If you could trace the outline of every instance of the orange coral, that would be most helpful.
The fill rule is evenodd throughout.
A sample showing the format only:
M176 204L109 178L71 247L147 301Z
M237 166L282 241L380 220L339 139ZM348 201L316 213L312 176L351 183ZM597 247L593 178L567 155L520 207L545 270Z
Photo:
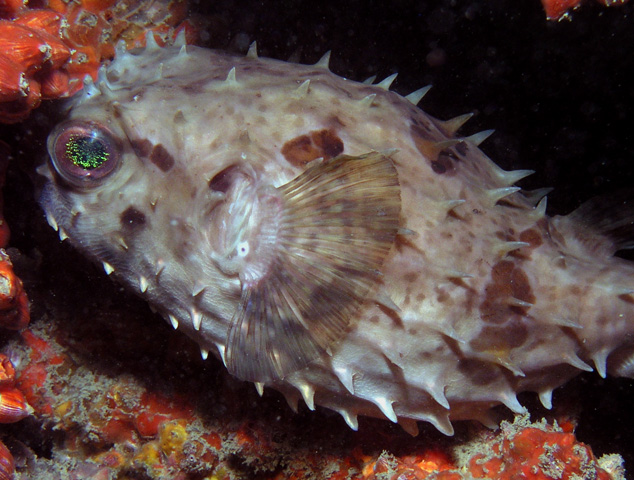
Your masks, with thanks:
M560 20L566 17L567 12L576 8L581 4L581 0L542 0L543 7L549 20ZM597 0L605 6L621 5L627 3L628 0Z
M503 422L500 433L492 439L483 441L480 448L481 452L471 456L467 463L470 472L473 477L500 480L513 480L519 478L530 480L548 480L554 478L569 480L580 478L592 478L598 480L609 480L614 478L601 467L589 446L577 441L571 425L564 425L564 429L556 423L552 426L542 422L533 424L529 423L527 417L518 417L514 423Z
M24 120L40 103L42 99L51 99L69 96L81 89L85 75L95 78L101 62L114 57L114 45L122 39L128 47L141 45L147 30L155 32L162 44L172 42L181 30L185 30L186 42L193 43L196 37L196 29L187 21L188 5L186 0L130 0L118 2L111 0L87 0L68 2L61 0L51 0L41 3L42 9L28 9L24 1L0 2L0 33L0 123L14 123Z
M13 272L12 264L8 256L3 249L0 249L0 327L18 330L24 328L29 322L29 317L28 300L21 281Z
M15 465L14 460L12 455L4 444L0 441L0 480L11 480L15 469Z
M0 353L0 423L14 423L30 415L33 411L26 401L22 392L14 387L15 371L14 365L6 355ZM15 468L15 463L11 453L1 440L0 443L0 480L12 480Z
M56 22L58 33L61 16L56 16L52 18L46 13L49 21L45 22L45 27L37 26L33 19L33 15L27 16L24 24L20 24L20 18L11 21L7 20L0 20L0 62L6 69L0 80L0 121L7 123L12 123L23 120L31 110L38 106L42 97L40 84L43 77L47 76L50 71L61 68L70 57L70 48L64 44L60 38L48 32L54 30L53 26Z
M363 470L363 480L378 480L382 478L388 478L391 480L419 480L428 479L459 480L463 479L462 475L457 472L453 471L456 467L446 453L433 448L429 450L417 455L406 456L398 458L384 451L377 459L377 460L366 464Z
M30 317L28 305L28 299L21 280L15 275L11 261L4 249L8 242L10 233L7 225L2 216L3 206L3 201L1 191L0 194L0 327L18 330L24 328L29 322ZM0 140L0 190L4 183L6 169L8 165L10 150L8 145ZM2 57L0 54L0 69L2 65Z

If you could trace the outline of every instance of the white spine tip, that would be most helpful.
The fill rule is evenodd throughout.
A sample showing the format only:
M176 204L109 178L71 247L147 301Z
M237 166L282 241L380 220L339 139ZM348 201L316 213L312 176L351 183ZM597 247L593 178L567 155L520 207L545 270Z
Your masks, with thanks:
M354 396L354 392L353 375L347 368L343 367L334 367L334 372L339 380L346 389Z
M226 349L224 345L220 344L216 344L217 349L220 357L222 360L225 367L227 367L226 356Z
M354 414L344 409L341 409L337 411L342 417L351 430L356 431L358 430L358 422L357 415Z
M191 293L192 297L195 297L205 290L206 286L204 285L195 285Z
M531 175L536 172L533 170L515 170L511 171L503 171L499 173L499 177L500 181L504 183L505 185L510 186L514 184L520 180L527 177Z
M146 278L147 277L141 276L139 278L139 289L141 293L145 293L147 291L148 287L148 282Z
M519 187L501 187L503 188L492 189L485 191L488 198L494 203L522 189Z
M201 347L200 349L201 357L203 360L207 360L209 353L209 351L208 350Z
M195 330L199 332L201 325L202 321L202 317L201 313L194 309L190 312L192 324Z
M315 392L313 387L306 383L301 384L296 386L298 389L307 406L311 411L315 411L314 398L314 394Z
M299 99L306 97L309 91L310 82L309 78L303 82L296 88L292 94L294 98Z
M114 267L110 264L104 261L102 264L104 270L107 275L109 275L114 271Z
M261 382L254 382L255 387L257 392L260 397L262 397L264 392L264 384Z
M404 97L407 100L414 105L417 105L422 99L429 91L431 89L431 85L428 85L412 92Z
M150 51L159 49L160 47L156 40L155 33L150 30L148 30L145 37L146 41L146 50Z
M376 97L376 94L370 94L360 100L360 104L365 107L370 107Z
M492 130L487 130L479 132L473 135L466 137L466 140L470 141L472 143L476 146L478 146L482 143L494 133L494 130L490 129Z
M327 51L320 59L320 60L315 63L314 66L319 68L323 68L324 69L329 70L329 66L331 54L331 51Z
M493 249L493 253L497 256L502 257L506 256L507 254L513 251L530 246L530 244L526 242L502 242L501 244L495 245Z
M544 390L543 390L538 393L539 399L542 404L546 409L551 410L552 408L552 392L554 392L550 389L546 389Z
M592 372L594 369L589 365L578 357L575 353L568 354L562 355L562 360L570 365L583 371Z
M393 401L389 400L384 397L377 397L371 400L377 405L385 417L394 423L398 423L398 419L392 405Z
M500 399L504 405L505 405L513 412L517 414L522 414L527 412L526 408L520 404L517 398L512 392L507 395L505 395Z
M607 374L607 359L610 352L606 349L602 349L596 353L592 356L592 360L595 366L597 372L602 378L606 378Z
M376 79L376 75L373 75L369 77L362 82L364 84L369 85L373 84Z
M473 113L467 113L442 122L442 127L445 132L448 136L453 136L473 115Z
M376 85L377 87L382 89L388 91L394 81L397 77L397 76L399 74L395 73L387 77Z
M173 43L174 47L181 47L181 51L184 49L182 48L186 46L186 35L185 28L181 28L181 29L178 33Z
M170 314L169 314L168 318L172 326L175 330L178 329L179 323L179 322L174 315Z
M227 77L226 78L225 83L229 85L237 85L238 83L236 79L236 71L235 67L232 67L228 73Z
M443 387L437 383L435 384L426 385L426 390L433 398L437 403L447 410L450 410L450 405L445 395Z
M51 215L47 213L46 216L47 221L50 226L56 231L58 231L59 228L57 223L54 217Z
M252 59L256 59L258 58L257 47L257 42L255 41L250 44L246 57Z
M532 307L534 303L527 302L522 300L515 297L509 297L507 300L507 304L510 306L514 307L525 308L527 309Z
M539 202L529 214L534 221L537 221L545 217L546 213L547 205L547 197L543 197Z

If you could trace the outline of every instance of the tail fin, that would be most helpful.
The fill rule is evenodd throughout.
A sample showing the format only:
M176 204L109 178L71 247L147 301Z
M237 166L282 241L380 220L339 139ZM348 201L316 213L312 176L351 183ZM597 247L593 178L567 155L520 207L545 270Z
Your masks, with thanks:
M634 249L634 189L623 189L611 194L601 195L589 200L565 217L555 217L553 220L560 231L569 233L583 246L587 253L591 252L599 255L612 256L619 250Z
M583 204L569 215L570 219L585 225L596 232L605 236L613 242L614 251L634 248L634 189L624 189L612 194L600 196L591 199Z

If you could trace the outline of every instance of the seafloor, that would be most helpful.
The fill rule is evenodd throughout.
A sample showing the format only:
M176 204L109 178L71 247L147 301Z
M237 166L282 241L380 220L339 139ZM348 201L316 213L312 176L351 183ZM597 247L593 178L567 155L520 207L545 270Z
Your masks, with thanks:
M504 169L529 168L537 172L519 184L527 190L551 185L548 208L550 214L565 214L593 196L634 185L634 4L607 9L590 1L567 21L547 23L538 0L349 1L345 2L286 1L270 2L220 0L212 2L198 1L191 6L193 12L205 18L210 29L202 40L211 47L243 53L250 42L257 39L260 55L313 63L327 50L332 50L331 69L336 73L359 81L375 74L380 78L399 72L393 88L403 95L428 83L435 86L420 105L431 115L446 119L469 111L477 114L464 128L465 135L493 127L497 131L481 148ZM379 455L383 449L402 454L431 445L445 447L468 437L472 424L458 423L456 437L449 440L425 425L416 441L387 422L362 418L359 433L352 432L338 416L324 410L292 412L281 396L268 390L260 400L253 386L232 380L216 360L201 361L194 345L151 313L147 305L108 280L102 271L59 242L36 204L32 168L43 159L46 135L57 115L58 105L51 103L36 111L28 122L0 129L2 139L12 146L16 159L9 170L5 192L5 215L12 228L11 253L31 299L33 332L45 338L54 337L64 348L76 380L75 391L63 392L68 400L81 399L64 425L44 425L33 417L12 425L1 425L2 434L53 463L70 461L57 456L58 439L83 419L102 408L103 392L90 392L95 386L126 390L150 385L169 396L176 395L201 409L222 428L239 428L255 436L266 431L267 448L250 456L236 446L235 470L248 478L267 478L310 450L325 459L347 454L352 444ZM577 439L592 446L595 455L621 453L628 470L634 473L634 380L601 378L589 372L554 392L555 413L577 418ZM29 351L18 335L2 331L0 347L8 345L23 354ZM530 393L519 397L536 419L548 414ZM99 448L98 431L91 438L77 437L83 448Z

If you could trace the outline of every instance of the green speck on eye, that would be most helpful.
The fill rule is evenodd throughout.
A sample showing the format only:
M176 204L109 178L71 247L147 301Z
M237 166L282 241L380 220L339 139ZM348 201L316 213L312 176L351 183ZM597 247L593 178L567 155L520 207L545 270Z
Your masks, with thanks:
M92 138L73 136L68 140L66 147L66 154L72 163L77 166L87 170L92 170L101 167L108 159L109 155L103 143Z

